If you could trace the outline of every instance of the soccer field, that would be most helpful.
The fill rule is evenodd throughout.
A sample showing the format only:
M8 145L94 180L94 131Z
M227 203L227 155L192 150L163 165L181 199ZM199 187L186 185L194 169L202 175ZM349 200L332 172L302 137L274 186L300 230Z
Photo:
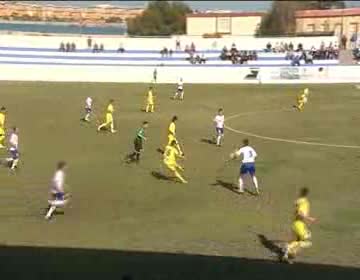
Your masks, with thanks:
M291 109L303 86L185 85L185 100L181 102L170 99L175 89L174 85L156 85L156 111L153 115L144 112L146 84L32 83L1 82L0 104L7 107L7 127L19 126L21 161L17 175L4 168L0 169L0 195L1 201L0 254L4 271L14 273L14 279L24 277L33 271L44 276L56 271L68 279L79 279L75 271L85 271L95 279L116 279L112 278L97 278L99 272L113 276L128 273L138 279L241 279L276 279L280 276L296 279L312 276L322 279L360 279L360 225L359 220L360 92L351 85L311 85L309 101L302 114ZM310 188L311 213L319 221L312 226L313 246L300 254L295 265L275 264L276 259L270 249L279 242L289 238L294 208L293 203L301 186ZM231 190L232 184L236 186L240 162L236 161L223 165L230 153L239 146L246 136L258 153L257 172L261 195L256 197L250 193L240 195ZM166 180L155 174L169 175L162 164L162 155L156 150L164 147L167 141L167 128L173 114L178 116L177 134L186 154L184 175L190 184L184 185ZM43 213L47 203L49 183L57 161L62 159L68 162L67 183L73 196L63 215L57 215L49 222L44 220ZM128 165L122 160L133 148L133 137L144 119L150 122L142 160L139 165ZM207 142L215 133L212 120L220 106L224 109L226 124L224 146L219 148ZM114 98L116 134L95 131L97 122L103 120L105 107L110 98ZM80 121L84 110L84 101L87 96L93 96L95 116L89 124ZM2 150L1 157L6 157L6 151Z

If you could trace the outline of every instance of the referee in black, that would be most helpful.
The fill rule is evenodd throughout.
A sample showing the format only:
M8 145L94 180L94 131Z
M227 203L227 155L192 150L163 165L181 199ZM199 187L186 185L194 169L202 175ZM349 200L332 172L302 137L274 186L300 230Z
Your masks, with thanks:
M136 136L134 140L134 152L130 154L126 157L126 161L127 163L131 163L134 162L139 163L140 159L140 156L143 149L143 142L147 140L145 136L145 132L147 128L149 123L146 121L144 121L142 125L142 127L137 130Z

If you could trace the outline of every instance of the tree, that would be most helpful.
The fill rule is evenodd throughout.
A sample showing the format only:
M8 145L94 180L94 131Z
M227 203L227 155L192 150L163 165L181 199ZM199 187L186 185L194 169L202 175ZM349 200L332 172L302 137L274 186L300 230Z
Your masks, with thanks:
M296 28L296 23L295 12L299 10L324 9L345 8L345 1L333 1L329 0L315 1L280 1L278 0L273 2L270 12L265 16L261 23L258 34L263 36L272 35L270 36L283 35L290 35L295 34Z
M184 34L186 27L186 14L191 12L189 6L181 2L171 1L151 1L146 8L142 14L134 18L127 20L127 27L129 35L133 35L150 36L161 35Z

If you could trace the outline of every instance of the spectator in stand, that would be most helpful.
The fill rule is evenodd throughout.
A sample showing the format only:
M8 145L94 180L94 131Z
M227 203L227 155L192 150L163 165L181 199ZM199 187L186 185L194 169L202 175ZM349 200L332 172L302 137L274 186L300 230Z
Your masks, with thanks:
M300 61L302 57L301 56L299 53L296 53L292 59L291 64L291 66L300 66Z
M117 52L124 53L125 51L124 46L123 48L123 44L121 41L118 49Z
M65 52L65 46L64 42L61 42L60 44L59 51Z
M294 50L294 47L292 42L290 42L289 46L289 50Z
M99 52L104 52L104 47L103 43L101 43L99 48Z
M305 62L305 64L313 64L313 56L308 52L304 51L303 53L303 57Z
M89 36L88 35L87 41L87 45L88 49L91 49L92 45L92 38Z
M297 52L302 52L303 51L303 47L302 43L299 43L297 47Z
M271 52L272 48L272 46L270 42L268 42L266 46L265 52L266 51L267 52Z
M196 47L194 43L192 42L190 47L190 51L194 53L196 52Z
M187 52L189 55L190 51L189 45L186 45L184 50L186 54Z
M69 42L67 42L66 45L66 52L70 52L71 50L71 46Z
M171 48L168 53L169 53L169 57L172 57L173 53L173 50Z
M346 49L347 47L347 38L345 34L341 36L341 43L342 49Z
M287 42L285 42L284 46L284 50L285 52L289 51L289 46Z
M73 41L71 44L71 52L75 52L76 50L76 45Z
M176 39L176 46L175 50L178 51L182 50L181 49L181 43L179 39Z
M201 63L205 64L206 63L206 59L204 53L202 53L200 60L200 64L203 64Z
M352 50L356 48L357 38L357 34L355 33L353 33L350 39L350 44L351 42L350 46Z
M99 48L97 43L95 41L95 44L93 46L93 53L95 53L99 52Z

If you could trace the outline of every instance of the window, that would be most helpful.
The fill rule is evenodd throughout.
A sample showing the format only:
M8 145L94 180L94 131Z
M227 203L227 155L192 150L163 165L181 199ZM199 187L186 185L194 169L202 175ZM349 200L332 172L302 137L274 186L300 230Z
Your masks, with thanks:
M315 24L309 24L308 23L306 32L310 32L309 33L315 32Z
M342 24L338 23L336 25L335 23L334 32L336 36L340 36L342 32Z
M358 23L350 23L350 34L357 33L358 33Z

